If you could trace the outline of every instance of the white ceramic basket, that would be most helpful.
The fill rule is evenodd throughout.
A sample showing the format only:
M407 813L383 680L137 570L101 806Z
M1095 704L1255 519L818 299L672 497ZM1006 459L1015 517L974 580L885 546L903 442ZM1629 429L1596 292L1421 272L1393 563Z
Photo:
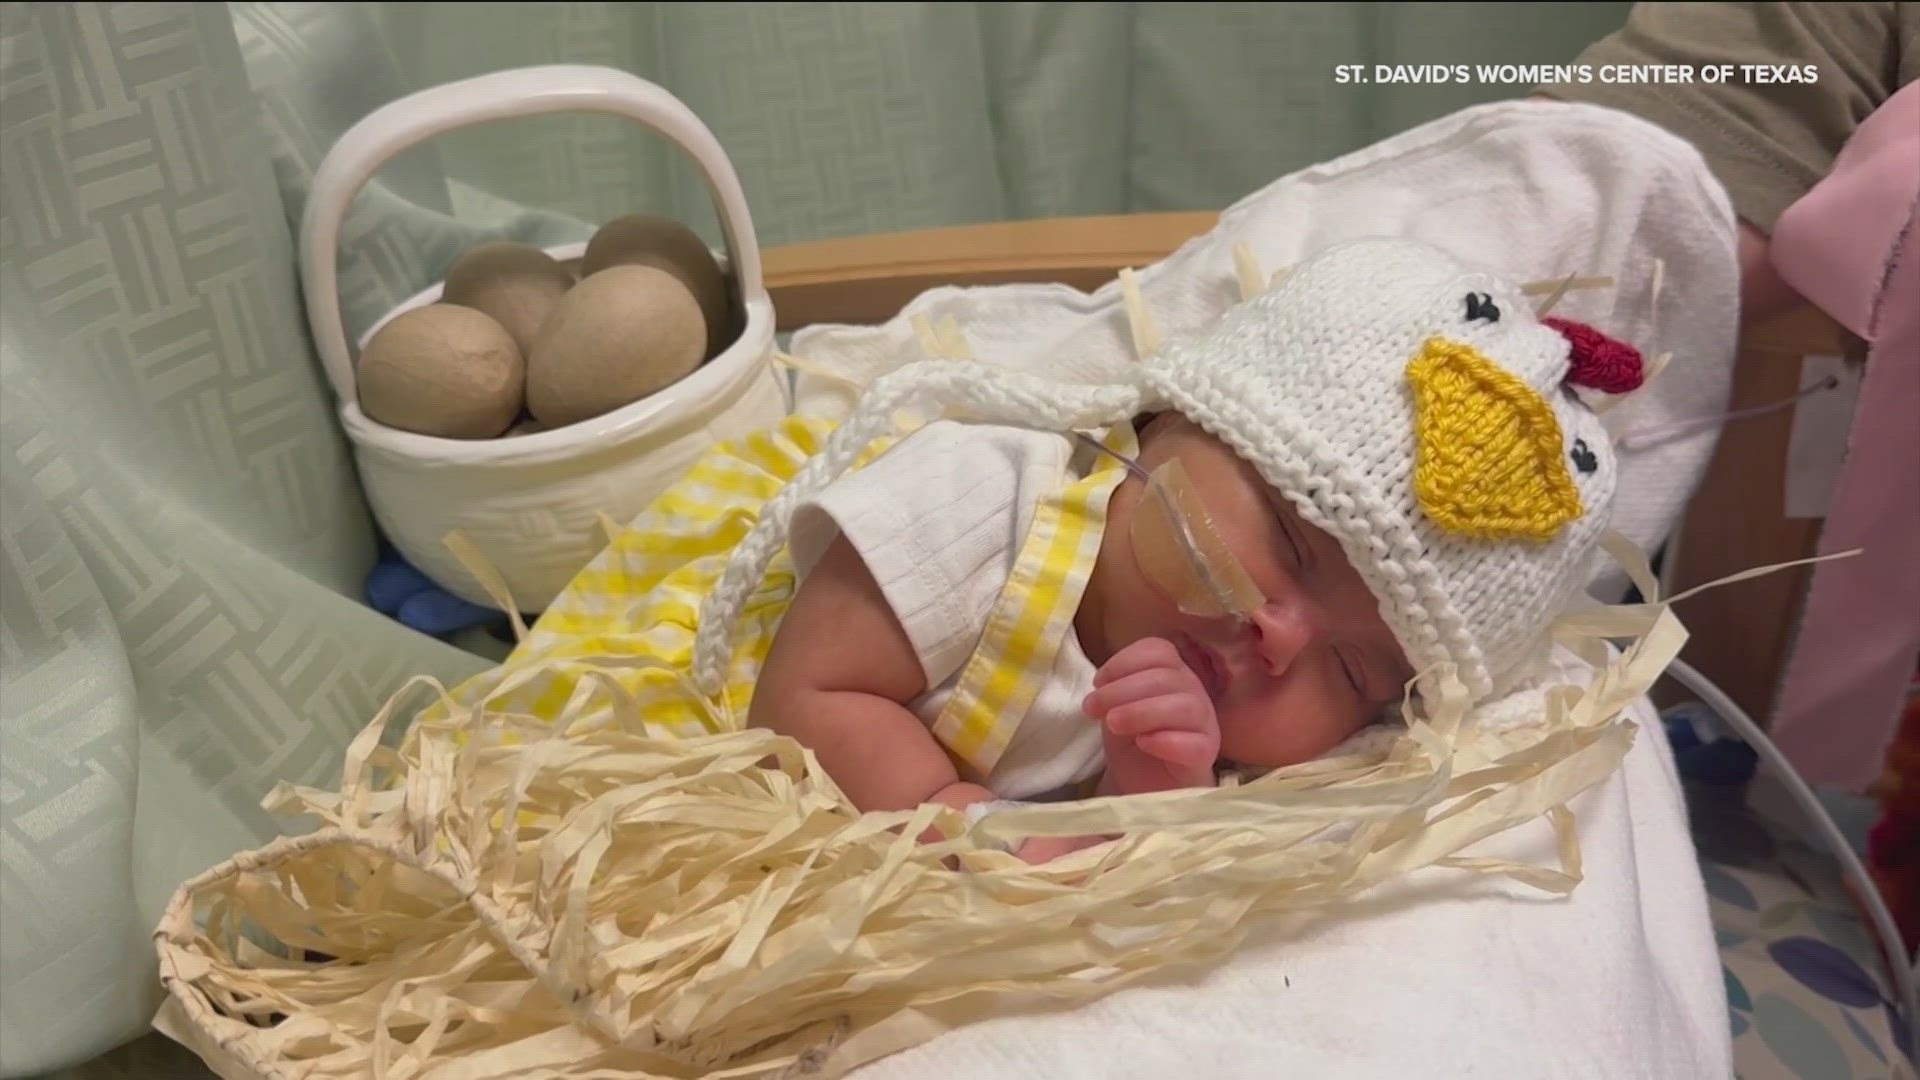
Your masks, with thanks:
M774 320L749 211L731 163L709 130L683 103L656 84L613 69L559 64L504 71L426 89L386 105L356 124L333 146L317 171L301 227L303 289L310 329L333 388L375 518L406 559L451 592L492 607L493 599L443 541L454 529L465 535L502 576L515 604L524 611L541 611L604 544L598 515L625 523L714 443L772 425L790 408L785 387L772 363ZM358 405L354 361L341 319L337 271L339 227L352 200L373 174L396 154L434 135L476 123L562 111L600 111L627 117L667 137L695 160L715 198L727 248L722 261L737 286L739 334L730 346L677 383L625 407L563 428L494 440L441 439L390 428L368 418ZM391 317L439 299L438 283L398 306L361 338L360 345ZM586 245L577 243L547 249L558 260L578 258Z

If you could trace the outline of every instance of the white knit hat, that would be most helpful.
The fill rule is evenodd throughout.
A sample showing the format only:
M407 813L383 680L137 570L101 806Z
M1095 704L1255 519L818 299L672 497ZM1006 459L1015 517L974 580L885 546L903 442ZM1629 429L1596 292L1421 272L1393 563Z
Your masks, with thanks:
M1104 386L1071 385L965 362L912 363L878 379L827 445L767 507L702 610L693 677L705 688L717 687L729 656L732 621L785 537L793 506L839 475L903 407L954 418L1058 430L1098 428L1166 407L1179 411L1226 443L1295 503L1304 519L1335 537L1380 602L1382 613L1417 671L1449 663L1475 698L1502 690L1543 652L1542 632L1584 584L1613 497L1616 469L1607 433L1568 380L1616 392L1638 384L1639 355L1583 325L1538 320L1518 288L1421 242L1374 238L1329 247L1295 269L1274 289L1238 305L1197 336L1170 342L1135 368L1132 381Z

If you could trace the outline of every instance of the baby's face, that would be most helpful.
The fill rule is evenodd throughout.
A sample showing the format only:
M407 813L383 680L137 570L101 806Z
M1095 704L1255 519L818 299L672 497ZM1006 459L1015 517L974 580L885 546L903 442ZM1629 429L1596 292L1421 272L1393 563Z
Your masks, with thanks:
M1245 621L1188 615L1143 571L1129 538L1132 515L1139 510L1144 484L1131 478L1113 493L1100 553L1075 624L1082 646L1097 666L1134 641L1154 636L1171 640L1208 689L1219 721L1223 758L1242 765L1269 769L1313 759L1338 745L1398 698L1412 673L1403 651L1380 614L1378 603L1333 538L1301 521L1293 506L1223 443L1175 412L1157 416L1142 434L1141 464L1148 471L1177 457L1220 534L1267 602Z

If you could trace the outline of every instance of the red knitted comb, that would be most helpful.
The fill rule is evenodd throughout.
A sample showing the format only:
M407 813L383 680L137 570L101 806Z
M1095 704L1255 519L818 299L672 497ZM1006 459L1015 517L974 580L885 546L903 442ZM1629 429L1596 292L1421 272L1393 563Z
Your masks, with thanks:
M1644 366L1641 353L1636 349L1585 324L1555 317L1547 317L1540 320L1566 337L1571 344L1571 365L1567 378L1568 382L1613 394L1621 394L1637 389L1644 380Z

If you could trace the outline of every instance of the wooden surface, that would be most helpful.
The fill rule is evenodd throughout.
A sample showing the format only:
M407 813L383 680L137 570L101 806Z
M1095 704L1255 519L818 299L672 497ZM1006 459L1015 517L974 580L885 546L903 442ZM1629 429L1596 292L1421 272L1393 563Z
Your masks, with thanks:
M876 323L886 321L917 294L940 285L978 285L1014 282L1060 282L1088 291L1108 283L1122 268L1139 267L1162 259L1186 241L1211 229L1219 217L1211 211L1030 220L886 234L785 245L764 252L764 274L782 331L816 323Z
M879 323L889 318L917 294L940 285L1059 281L1087 291L1103 286L1123 268L1152 264L1217 223L1213 211L1008 222L794 244L765 251L765 274L782 330L817 323ZM1731 423L1724 429L1707 476L1685 515L1672 580L1677 590L1752 567L1812 555L1820 522L1785 518L1783 479L1792 410ZM1797 569L1711 591L1682 603L1677 610L1693 634L1684 655L1756 717L1767 717L1810 572ZM1801 356L1838 353L1838 330L1831 321L1811 308L1800 308L1743 332L1730 410L1777 401L1797 391Z
M1683 517L1672 581L1676 591L1753 567L1814 555L1822 521L1785 517L1785 469L1794 409L1731 422L1722 431L1709 470ZM1797 568L1715 589L1681 602L1675 610L1692 635L1682 654L1763 724L1769 718L1812 568ZM1766 405L1798 391L1802 356L1841 354L1838 326L1812 308L1800 308L1743 333L1729 409Z

